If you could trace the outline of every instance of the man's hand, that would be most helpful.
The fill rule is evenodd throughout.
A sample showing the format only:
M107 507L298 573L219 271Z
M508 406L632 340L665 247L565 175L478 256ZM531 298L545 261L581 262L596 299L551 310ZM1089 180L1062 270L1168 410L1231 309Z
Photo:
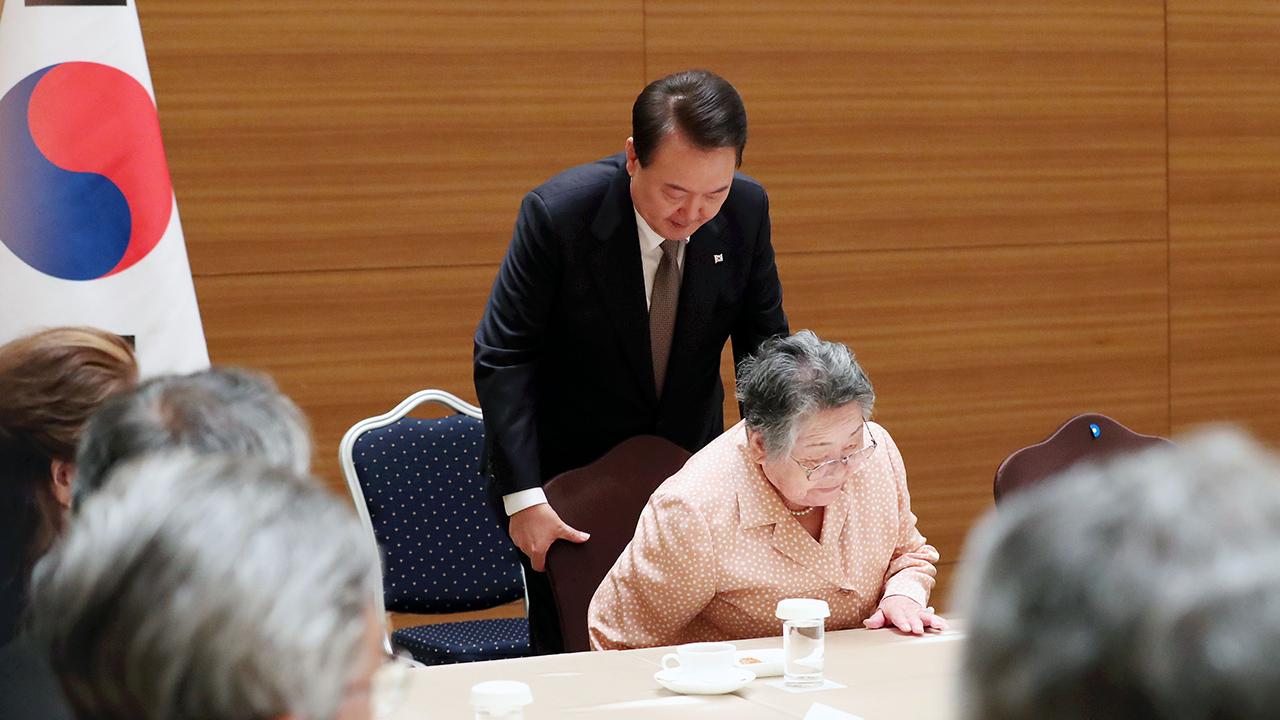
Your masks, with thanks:
M564 523L548 503L541 503L522 510L511 516L509 528L510 536L520 550L530 558L532 567L535 571L544 572L546 553L551 544L559 538L576 543L582 543L589 539L589 534L579 531Z
M922 635L927 627L941 632L949 627L945 619L934 613L932 607L923 607L909 597L898 595L892 595L882 599L876 612L864 621L864 626L871 629L893 626L905 633Z

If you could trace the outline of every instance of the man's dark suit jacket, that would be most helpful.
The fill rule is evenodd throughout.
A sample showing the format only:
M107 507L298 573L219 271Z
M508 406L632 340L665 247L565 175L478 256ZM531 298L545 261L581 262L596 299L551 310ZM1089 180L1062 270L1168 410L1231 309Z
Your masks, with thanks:
M755 352L766 337L789 333L770 235L767 195L759 183L738 172L720 212L693 234L686 248L677 317L662 398L656 396L639 241L624 154L563 171L525 196L511 241L474 338L475 381L486 429L485 463L497 496L537 487L561 472L588 464L625 439L642 434L660 435L693 452L723 432L723 389L719 373L722 348L731 337L735 362Z

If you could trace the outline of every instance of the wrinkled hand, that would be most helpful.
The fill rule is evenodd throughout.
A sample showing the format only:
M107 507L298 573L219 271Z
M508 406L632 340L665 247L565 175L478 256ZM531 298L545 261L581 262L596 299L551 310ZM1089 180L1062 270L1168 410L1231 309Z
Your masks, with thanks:
M922 635L928 627L940 631L948 629L948 622L934 612L932 607L924 607L907 596L894 595L883 598L876 612L864 621L864 627L872 629L892 626L905 633Z
M559 538L576 543L585 542L591 536L564 523L559 516L549 504L542 503L521 510L510 517L509 533L516 546L531 559L531 566L535 571L544 572L546 553L551 544Z

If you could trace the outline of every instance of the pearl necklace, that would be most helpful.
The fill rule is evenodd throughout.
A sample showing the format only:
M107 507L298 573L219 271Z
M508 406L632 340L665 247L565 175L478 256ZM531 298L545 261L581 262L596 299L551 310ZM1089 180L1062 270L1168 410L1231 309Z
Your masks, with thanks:
M801 511L787 509L794 516L799 517L807 514L818 508L815 506L810 506Z

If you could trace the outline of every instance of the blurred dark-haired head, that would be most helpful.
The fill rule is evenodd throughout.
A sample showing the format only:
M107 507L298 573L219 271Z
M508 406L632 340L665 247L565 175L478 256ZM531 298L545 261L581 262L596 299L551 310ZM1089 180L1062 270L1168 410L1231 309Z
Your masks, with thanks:
M87 420L105 399L130 388L137 382L138 368L133 350L121 336L89 327L66 327L44 330L17 339L0 347L0 589L10 597L21 596L35 561L43 555L62 528L77 443ZM12 610L0 609L0 645L9 636Z
M148 380L133 391L107 401L87 424L77 453L73 497L75 507L102 485L110 471L121 462L154 452L184 450L202 455L227 454L259 458L270 465L305 474L309 470L311 455L310 431L304 415L289 398L281 393L267 375L243 369L218 367L186 375L163 376Z

